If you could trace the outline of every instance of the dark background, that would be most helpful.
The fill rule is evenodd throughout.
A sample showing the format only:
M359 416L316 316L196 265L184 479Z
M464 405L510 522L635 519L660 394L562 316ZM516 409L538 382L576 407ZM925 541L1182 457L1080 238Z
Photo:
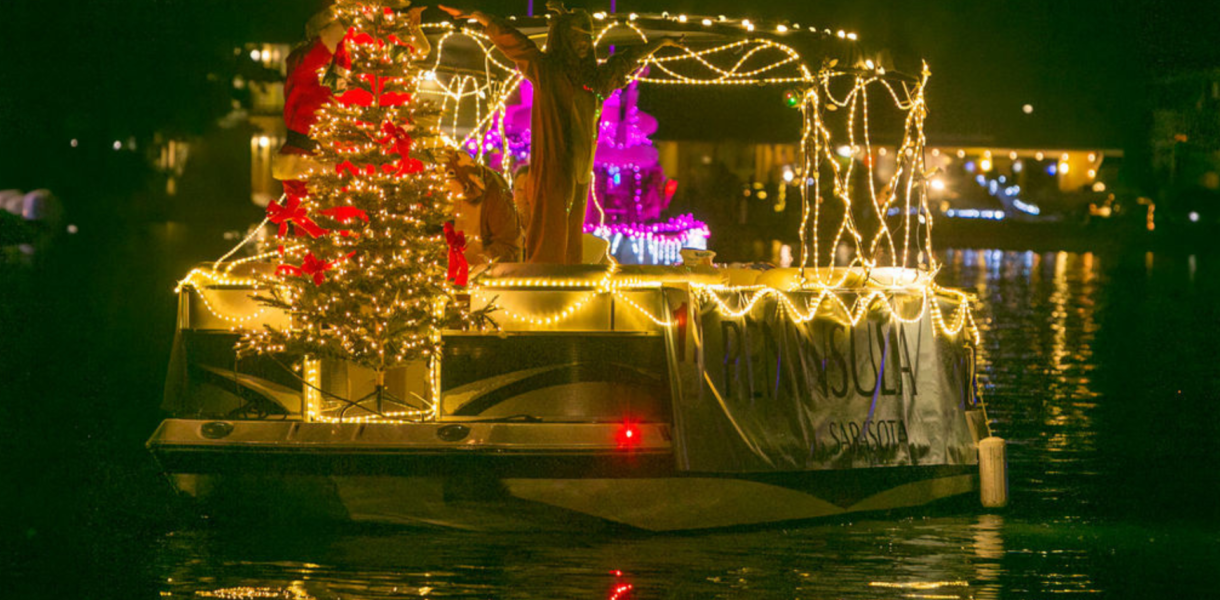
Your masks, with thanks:
M1024 0L1007 2L842 0L757 2L743 12L741 3L721 0L619 1L618 12L663 10L760 19L770 18L859 32L861 43L907 60L924 57L933 69L928 127L931 143L990 143L1003 146L1086 146L1123 148L1135 164L1146 152L1149 117L1148 84L1174 74L1220 66L1220 48L1210 38L1220 15L1220 2L1177 3L1148 0ZM319 0L104 0L65 2L8 1L0 11L0 36L9 52L0 66L0 187L63 189L86 176L96 184L129 185L137 165L115 164L115 157L99 157L113 139L147 141L157 132L181 136L205 132L229 107L233 48L245 42L295 43ZM525 14L529 0L454 3L501 14ZM571 5L606 11L611 3L572 1ZM1020 112L1026 102L1036 107L1031 116ZM71 138L80 139L80 150L68 146Z

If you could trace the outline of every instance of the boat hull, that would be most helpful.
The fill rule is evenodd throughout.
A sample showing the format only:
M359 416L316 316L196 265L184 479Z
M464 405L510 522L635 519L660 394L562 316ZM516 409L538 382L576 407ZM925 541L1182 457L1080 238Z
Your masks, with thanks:
M211 514L239 514L254 518L342 520L492 531L569 529L620 525L650 531L674 531L771 524L913 507L977 491L977 473L973 465L897 466L773 473L695 473L676 470L665 424L639 425L641 444L627 447L612 442L617 424L471 424L465 443L438 445L429 438L447 424L397 425L397 439L361 444L361 438L378 438L368 427L343 425L255 424L263 436L260 442L238 422L227 440L190 439L205 422L170 419L148 443L179 492L197 501L200 509Z

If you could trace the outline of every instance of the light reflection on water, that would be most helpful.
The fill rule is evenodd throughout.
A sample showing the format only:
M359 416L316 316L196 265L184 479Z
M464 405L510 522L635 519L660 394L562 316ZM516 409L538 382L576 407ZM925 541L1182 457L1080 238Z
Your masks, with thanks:
M1215 511L1205 497L1220 491L1213 475L1201 478L1176 459L1187 454L1216 462L1217 409L1203 406L1201 415L1165 405L1186 395L1216 399L1220 378L1210 346L1216 306L1199 311L1214 293L1215 258L952 250L943 252L939 282L978 294L984 346L979 353L981 379L997 433L1010 441L1012 507L995 515L971 507L918 516L880 517L780 529L683 535L608 534L484 535L466 532L368 529L341 531L240 531L188 526L158 540L149 567L164 597L327 598L1037 598L1054 593L1160 596L1173 592L1199 596L1220 594L1211 577L1220 570L1220 538Z
M960 598L1042 597L1061 593L1123 595L1167 589L1206 591L1215 551L1188 564L1158 556L1194 552L1216 542L1215 536L1141 528L1033 521L992 514L878 520L742 533L718 533L689 536L483 536L466 533L403 531L316 534L307 539L270 532L235 534L193 530L164 539L156 553L163 597L191 598L207 594L231 598L271 597L296 599L383 598Z
M1097 428L1094 423L1098 394L1092 382L1097 365L1092 352L1098 330L1097 315L1100 286L1106 285L1101 270L1103 260L1094 254L1013 252L964 250L946 252L943 278L978 295L984 317L978 320L983 333L984 347L979 353L979 370L997 433L1010 440L1010 460L1016 473L1029 476L1012 478L1011 485L1018 502L1053 503L1065 519L1080 518L1090 513L1101 458L1096 445ZM1072 503L1059 502L1071 497Z
M190 532L168 538L160 550L160 559L177 567L168 572L163 592L179 598L199 593L282 593L288 599L302 592L313 598L396 597L496 598L533 597L578 598L611 597L627 584L632 598L815 597L832 591L836 597L883 598L924 597L993 598L999 595L997 557L1003 556L1002 517L985 514L982 519L935 518L875 521L742 533L719 533L694 536L564 537L519 535L490 538L473 534L407 531L332 535L313 540L307 548L275 549L286 541L263 540L234 553L227 541L205 532ZM320 551L321 562L240 559L253 553L301 555ZM202 548L220 551L199 560Z

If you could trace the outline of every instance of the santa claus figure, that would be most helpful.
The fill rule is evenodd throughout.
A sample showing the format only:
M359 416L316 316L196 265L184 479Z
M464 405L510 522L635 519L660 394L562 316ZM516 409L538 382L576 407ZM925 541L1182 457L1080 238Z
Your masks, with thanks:
M286 60L287 76L284 86L284 120L287 131L286 140L273 160L272 175L284 183L286 194L304 193L303 179L310 170L322 170L315 158L317 143L309 135L310 129L317 120L317 111L332 100L335 91L322 82L322 75L334 66L346 69L351 65L343 45L348 32L332 5L310 18L305 28L306 40L292 51ZM418 7L407 11L410 35L407 41L414 49L413 55L421 58L429 53L430 46L420 27L420 15L425 7ZM411 2L404 0L400 2L384 2L385 6L399 10L408 8Z

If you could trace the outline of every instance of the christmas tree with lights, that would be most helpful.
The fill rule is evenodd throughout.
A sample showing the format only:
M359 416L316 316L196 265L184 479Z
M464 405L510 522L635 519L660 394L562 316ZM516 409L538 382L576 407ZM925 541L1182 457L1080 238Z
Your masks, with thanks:
M319 73L334 91L334 100L321 108L309 135L317 142L316 167L310 169L301 185L285 185L286 197L268 207L268 219L279 226L281 259L263 302L290 314L292 326L249 332L238 344L242 354L285 354L312 359L336 359L364 367L376 373L375 391L366 397L341 399L340 419L349 414L363 418L427 417L437 405L435 378L441 347L440 328L472 326L478 317L453 300L466 283L461 235L445 225L451 219L452 205L442 177L425 149L435 142L438 110L415 97L420 70L417 65L429 51L418 25L419 9L404 11L408 2L389 0L339 0L332 9L348 30L329 72ZM386 371L420 360L430 361L429 398L414 402L392 397L384 385Z

